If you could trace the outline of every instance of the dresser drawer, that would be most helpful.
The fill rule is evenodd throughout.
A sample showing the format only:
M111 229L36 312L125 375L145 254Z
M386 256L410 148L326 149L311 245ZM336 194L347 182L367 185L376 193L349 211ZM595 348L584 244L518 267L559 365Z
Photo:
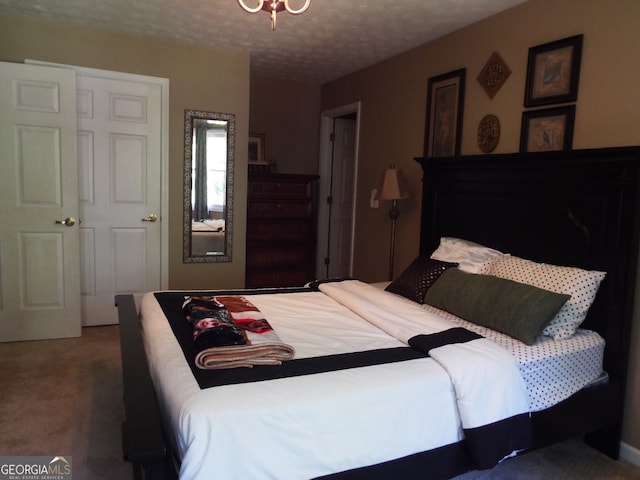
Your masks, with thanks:
M309 183L303 182L267 181L253 180L248 184L248 193L249 197L261 197L295 199L307 200L310 196L310 188Z
M313 237L313 227L310 221L302 222L285 222L270 221L266 222L255 222L247 224L247 241L270 241L274 239L279 239L283 241L311 241Z
M266 202L260 202L250 201L248 205L248 218L253 219L263 219L274 218L278 219L289 218L310 218L312 213L312 207L310 203Z
M261 271L248 271L246 277L246 288L265 287L303 286L310 281L314 280L307 269L302 270L294 269L277 269L279 270Z
M305 266L309 264L311 251L309 245L296 245L272 246L270 245L263 248L252 248L247 250L247 263L253 268L259 268L293 266Z

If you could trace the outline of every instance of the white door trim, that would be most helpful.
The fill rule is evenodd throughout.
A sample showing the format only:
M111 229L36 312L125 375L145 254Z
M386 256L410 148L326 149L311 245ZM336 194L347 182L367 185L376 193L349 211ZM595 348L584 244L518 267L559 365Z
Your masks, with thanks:
M159 85L161 89L161 161L161 212L162 217L160 222L161 236L161 258L160 277L161 289L167 289L169 282L168 274L169 270L169 221L168 217L169 195L169 182L168 175L169 167L169 79L165 78L90 68L79 66L47 62L28 59L24 63L31 64L74 69L79 75L96 76L107 79L147 83Z
M352 103L321 112L319 156L319 173L320 177L318 191L318 236L316 262L316 270L318 277L326 268L324 261L327 250L327 237L320 234L322 227L329 221L329 208L326 201L330 191L331 173L332 149L331 135L333 131L333 124L334 118L353 113L357 115L356 123L353 198L353 212L352 216L349 275L353 275L353 259L355 231L357 187L359 148L360 116L361 102Z

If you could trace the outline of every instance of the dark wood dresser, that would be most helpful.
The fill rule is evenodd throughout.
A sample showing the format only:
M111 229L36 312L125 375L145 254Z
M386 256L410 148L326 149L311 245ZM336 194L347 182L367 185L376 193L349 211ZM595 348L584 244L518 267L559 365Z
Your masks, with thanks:
M246 288L264 287L301 286L315 278L316 227L315 222L314 183L319 177L315 175L270 174L248 177L248 187L246 261Z

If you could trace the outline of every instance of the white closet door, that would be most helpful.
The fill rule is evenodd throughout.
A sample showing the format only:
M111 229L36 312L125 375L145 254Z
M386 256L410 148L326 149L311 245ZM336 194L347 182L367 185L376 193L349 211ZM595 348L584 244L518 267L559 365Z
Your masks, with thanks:
M2 166L0 183L0 341L30 340L79 336L81 331L78 201L76 84L75 71L56 68L7 63L0 64L0 162Z
M85 73L81 68L78 72L78 137L80 182L82 293L83 325L100 325L117 323L117 313L114 307L114 294L133 293L139 298L144 292L161 289L161 229L162 87L157 83L125 79L105 78L101 72Z

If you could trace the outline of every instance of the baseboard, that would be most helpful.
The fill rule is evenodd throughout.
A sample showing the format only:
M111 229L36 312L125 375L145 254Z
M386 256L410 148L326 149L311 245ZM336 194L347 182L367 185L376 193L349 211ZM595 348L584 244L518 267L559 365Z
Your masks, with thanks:
M620 458L621 458L635 465L640 466L640 450L625 443L626 442L620 442Z

